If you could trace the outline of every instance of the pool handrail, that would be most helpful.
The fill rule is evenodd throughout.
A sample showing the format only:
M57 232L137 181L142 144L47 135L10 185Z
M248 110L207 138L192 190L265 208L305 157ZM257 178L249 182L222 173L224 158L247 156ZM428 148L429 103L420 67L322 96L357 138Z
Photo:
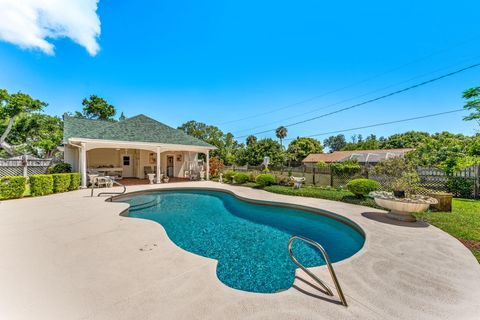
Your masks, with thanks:
M122 192L112 192L114 191L108 192L101 192L97 194L97 197L99 197L102 195L120 195L125 193L126 191L126 186L120 183L114 179L107 177L103 177L105 178L110 182L119 186L123 187L123 188ZM95 183L92 183L91 188L91 197L93 197L95 185Z
M317 242L313 240L303 237L294 235L289 239L288 244L288 252L291 260L301 269L309 276L319 284L325 291L319 290L333 297L333 293L329 287L314 274L310 271L297 260L293 254L292 249L292 245L295 240L299 240L307 243L313 246L318 249L321 253L327 265L330 274L334 283L337 292L343 306L347 307L348 305L332 265L329 257L325 249Z

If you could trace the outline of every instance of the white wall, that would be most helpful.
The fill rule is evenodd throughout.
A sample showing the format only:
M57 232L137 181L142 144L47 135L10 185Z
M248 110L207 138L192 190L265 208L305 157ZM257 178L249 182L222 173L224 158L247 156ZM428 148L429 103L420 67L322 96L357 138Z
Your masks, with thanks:
M78 148L67 145L65 145L64 148L64 161L72 166L72 171L77 172L79 172L79 155Z

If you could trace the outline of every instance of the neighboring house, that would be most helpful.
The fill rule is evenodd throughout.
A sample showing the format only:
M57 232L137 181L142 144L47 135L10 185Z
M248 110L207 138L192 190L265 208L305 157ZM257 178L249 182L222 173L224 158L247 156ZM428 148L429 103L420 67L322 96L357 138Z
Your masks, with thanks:
M382 160L395 157L403 157L406 153L415 150L411 148L404 148L402 149L390 149L368 150L339 151L335 151L331 153L309 154L302 162L308 166L312 166L321 161L328 163L341 162L352 159L356 160L360 163L365 164L374 164Z
M188 177L192 170L196 170L198 162L198 153L206 154L206 178L209 179L209 151L216 148L209 144L194 137L188 135L182 131L168 126L144 115L139 115L117 122L94 120L66 116L64 118L64 161L72 165L73 170L81 173L82 187L87 187L87 172L112 172L119 176L129 178L145 178L145 172L151 172L156 173L156 182L161 183L161 172L164 176L173 177Z

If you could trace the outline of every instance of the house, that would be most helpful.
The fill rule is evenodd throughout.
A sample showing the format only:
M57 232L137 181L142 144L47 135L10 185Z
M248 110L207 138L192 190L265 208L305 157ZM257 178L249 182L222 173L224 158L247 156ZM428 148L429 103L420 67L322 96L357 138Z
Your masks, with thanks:
M168 126L144 115L141 114L118 122L95 120L64 116L64 161L72 165L72 169L81 173L81 187L87 187L87 172L103 172L123 178L139 178L144 179L147 172L156 172L156 182L161 183L161 175L169 177L189 177L193 170L198 170L198 154L205 154L206 162L206 178L209 179L209 151L216 148L207 143L189 135L182 131Z
M403 157L407 153L415 149L409 148L403 148L401 149L389 149L367 150L339 151L335 151L331 153L309 154L302 162L307 166L313 166L317 163L321 161L327 163L342 162L348 160L356 160L360 163L365 164L374 164L380 161L388 158L397 157Z

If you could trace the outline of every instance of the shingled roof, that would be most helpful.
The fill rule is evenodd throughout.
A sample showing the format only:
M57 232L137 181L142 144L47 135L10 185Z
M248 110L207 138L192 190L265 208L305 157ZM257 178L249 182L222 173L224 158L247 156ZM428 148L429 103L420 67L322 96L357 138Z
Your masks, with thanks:
M95 120L66 116L64 118L64 142L67 143L70 138L81 138L120 141L143 142L171 144L189 145L214 148L213 146L201 140L191 136L180 130L175 129L142 114L117 122L109 121Z

